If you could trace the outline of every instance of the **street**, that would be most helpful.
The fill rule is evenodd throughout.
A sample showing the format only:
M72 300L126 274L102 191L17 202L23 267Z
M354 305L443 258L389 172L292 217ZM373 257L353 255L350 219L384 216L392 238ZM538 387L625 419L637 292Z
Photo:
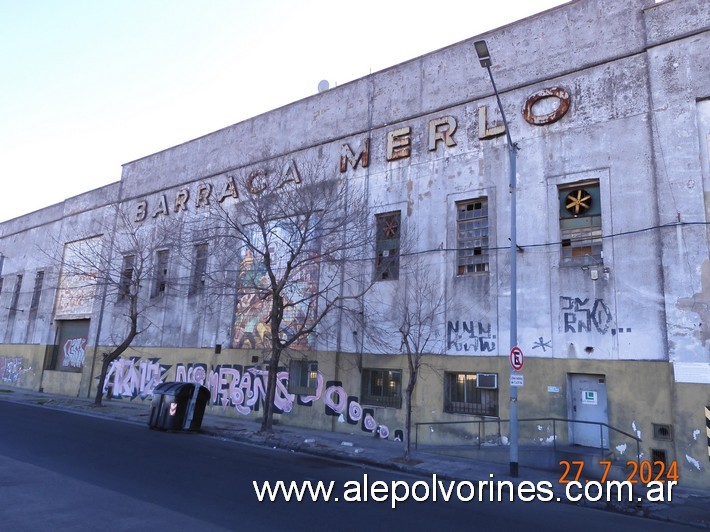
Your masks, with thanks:
M163 530L350 530L477 530L570 530L597 530L609 527L624 530L657 530L684 529L675 525L559 503L422 502L406 501L391 509L390 501L346 503L341 496L348 481L361 481L366 474L369 482L405 481L410 485L422 478L275 449L247 445L193 433L169 433L150 430L146 426L29 405L0 401L0 523L3 529L16 531ZM332 481L340 501L258 502L252 482Z

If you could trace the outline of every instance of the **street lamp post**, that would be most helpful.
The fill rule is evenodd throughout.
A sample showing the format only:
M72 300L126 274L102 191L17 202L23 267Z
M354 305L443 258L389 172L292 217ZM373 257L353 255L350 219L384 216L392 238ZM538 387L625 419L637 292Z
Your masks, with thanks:
M497 88L490 68L492 63L489 51L485 39L473 43L480 62L481 66L487 69L493 88L506 133L509 158L509 189L511 197L510 244L511 290L510 317L510 349L517 347L517 254L516 224L516 153L517 147L512 141L509 128ZM518 477L518 388L510 384L510 476ZM518 372L511 365L510 370L511 377Z

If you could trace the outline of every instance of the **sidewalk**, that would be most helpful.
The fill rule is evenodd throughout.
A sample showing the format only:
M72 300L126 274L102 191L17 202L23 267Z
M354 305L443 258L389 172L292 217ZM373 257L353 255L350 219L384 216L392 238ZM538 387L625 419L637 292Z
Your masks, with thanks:
M401 471L431 479L434 473L441 480L467 480L475 483L491 479L504 480L540 482L545 481L552 482L555 496L565 500L564 487L556 482L558 476L551 472L521 466L518 479L509 476L508 465L443 455L416 449L413 453L414 460L406 464L402 458L402 442L378 439L364 433L347 434L280 425L276 426L273 433L266 436L258 433L259 423L250 418L240 418L221 416L206 413L204 417L201 432L215 437L293 451ZM147 426L151 405L150 401L116 399L104 400L102 408L94 407L92 399L67 397L4 386L0 386L0 400L32 404L136 423ZM673 501L669 503L590 503L581 501L577 504L710 529L710 491L685 488L681 485L673 488Z

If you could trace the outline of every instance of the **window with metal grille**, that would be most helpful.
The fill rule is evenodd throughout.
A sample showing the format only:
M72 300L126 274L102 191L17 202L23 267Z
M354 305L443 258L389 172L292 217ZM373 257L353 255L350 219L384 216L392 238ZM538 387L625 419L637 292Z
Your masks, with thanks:
M208 252L208 243L203 243L194 246L194 259L192 275L190 287L190 294L201 292L205 284L206 272L207 272Z
M401 408L402 402L402 374L401 370L373 369L363 369L362 374L361 399L362 404L397 408Z
M156 263L155 280L152 297L157 297L165 293L167 286L169 255L169 250L158 250L156 258Z
M450 413L469 414L485 416L498 416L498 389L478 388L477 373L447 373L445 375L445 398L444 411Z
M43 284L44 272L39 270L36 274L35 281L31 303L30 308L32 310L38 308L42 289Z
M561 252L562 261L577 263L601 264L602 254L602 226L599 182L586 182L564 187L559 189Z
M130 295L134 275L135 255L127 255L123 257L123 262L121 272L119 295L119 299L123 299Z
M312 395L316 393L318 380L318 362L305 360L291 360L289 366L289 373L288 392L301 395Z
M376 215L376 257L375 280L398 280L399 272L400 238L400 227L401 213L399 211L389 213Z
M488 238L488 203L486 198L480 198L475 200L457 203L457 274L462 275L470 273L489 271Z

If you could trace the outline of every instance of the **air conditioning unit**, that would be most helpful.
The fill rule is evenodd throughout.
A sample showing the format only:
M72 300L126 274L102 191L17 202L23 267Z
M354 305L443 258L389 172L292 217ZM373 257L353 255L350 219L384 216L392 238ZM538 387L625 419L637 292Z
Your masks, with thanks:
M498 375L494 373L478 373L476 376L476 384L477 388L488 389L498 389Z

